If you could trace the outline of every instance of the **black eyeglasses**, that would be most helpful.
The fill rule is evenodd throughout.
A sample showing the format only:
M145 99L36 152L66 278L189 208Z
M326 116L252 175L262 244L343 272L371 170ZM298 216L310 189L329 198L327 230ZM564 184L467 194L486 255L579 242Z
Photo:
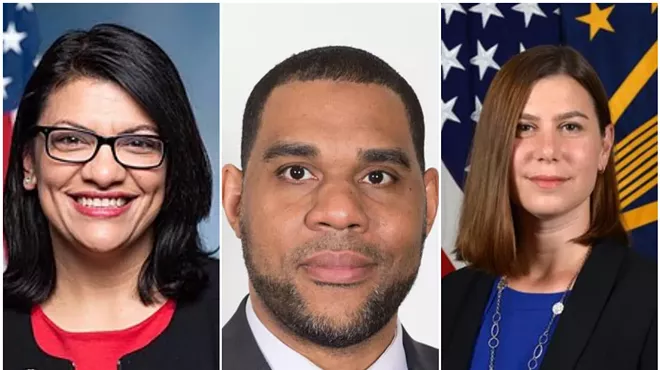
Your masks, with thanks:
M102 145L109 145L116 161L125 167L135 169L151 169L160 166L163 162L165 151L164 141L155 135L139 135L129 134L110 137L101 136L88 131L70 128L35 126L36 131L45 134L46 144L46 152L48 156L56 160L69 163L87 163L95 157Z

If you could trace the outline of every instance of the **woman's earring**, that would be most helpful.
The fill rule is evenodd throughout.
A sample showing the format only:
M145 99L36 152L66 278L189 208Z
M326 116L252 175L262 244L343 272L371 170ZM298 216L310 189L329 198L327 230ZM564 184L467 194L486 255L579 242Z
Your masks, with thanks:
M29 175L24 178L24 185L27 186L31 185L33 182L33 177L30 175Z

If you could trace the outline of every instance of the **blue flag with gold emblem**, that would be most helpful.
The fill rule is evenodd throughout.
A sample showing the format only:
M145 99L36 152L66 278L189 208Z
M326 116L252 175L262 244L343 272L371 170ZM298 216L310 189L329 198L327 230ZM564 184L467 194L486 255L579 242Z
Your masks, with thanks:
M658 150L657 135L658 123L657 69L658 65L657 26L657 4L454 4L442 3L442 38L441 53L442 75L442 150L443 222L452 226L443 229L442 245L443 253L442 276L460 266L451 255L463 184L467 170L467 160L475 127L486 92L495 74L510 57L533 46L548 44L569 45L581 52L595 68L607 91L616 136L615 163L624 223L632 236L632 246L642 254L657 260Z

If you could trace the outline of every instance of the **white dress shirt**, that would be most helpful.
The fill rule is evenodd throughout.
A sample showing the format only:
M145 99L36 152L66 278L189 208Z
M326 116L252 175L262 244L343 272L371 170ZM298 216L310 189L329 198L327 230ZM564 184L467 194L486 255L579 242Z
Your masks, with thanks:
M246 309L246 313L249 326L258 345L268 364L272 370L322 370L317 366L305 357L292 349L281 341L266 328L256 315L252 306L251 297L247 300ZM367 370L408 370L403 342L402 329L401 323L397 319L396 335L388 347L383 353Z

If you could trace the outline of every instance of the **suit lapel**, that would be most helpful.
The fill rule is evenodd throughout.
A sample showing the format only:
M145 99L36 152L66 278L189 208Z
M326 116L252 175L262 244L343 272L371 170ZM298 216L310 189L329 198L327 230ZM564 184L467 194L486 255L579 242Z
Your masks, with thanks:
M476 339L481 326L483 314L492 288L495 281L494 277L477 271L472 279L468 288L464 291L462 299L464 303L459 305L464 309L459 314L455 323L453 323L453 338L449 340L450 346L443 354L442 367L450 369L469 369Z
M405 353L408 370L434 370L438 369L438 353L437 349L424 345L413 340L404 328L403 331L403 345Z
M223 342L222 346L223 352L223 368L228 370L239 369L262 370L271 370L258 346L247 321L245 310L248 297L246 296L240 304L238 309L222 330ZM403 344L406 355L406 360L409 370L433 370L438 368L438 350L430 347L425 348L422 344L415 342L403 328Z
M3 364L2 368L17 369L38 369L61 370L68 370L73 368L71 362L64 359L51 356L41 350L34 337L30 311L25 312L21 310L15 311L5 307L3 316L4 322L3 334L4 344L3 348L4 352Z
M560 317L555 331L548 346L546 355L541 366L541 370L558 369L573 369L576 365L580 355L584 349L590 336L593 331L615 283L616 277L627 251L626 247L609 242L604 242L594 246L590 255L576 281L573 290L566 303L566 308Z
M231 370L238 369L271 370L257 344L248 323L246 313L245 313L248 296L246 296L235 313L227 324L223 327L222 334L223 339L222 349L223 357L222 361L223 365L223 369Z

